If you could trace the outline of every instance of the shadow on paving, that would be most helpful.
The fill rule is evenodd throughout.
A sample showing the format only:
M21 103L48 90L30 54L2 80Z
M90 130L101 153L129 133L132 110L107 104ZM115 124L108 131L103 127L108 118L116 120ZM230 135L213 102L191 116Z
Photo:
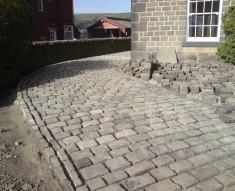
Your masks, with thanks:
M0 91L0 108L7 106L9 106L13 104L16 99L17 94L16 89L16 87L11 87L9 88L1 88Z
M86 70L92 71L101 70L109 68L114 68L117 66L113 64L110 64L111 60L94 60L88 59L90 60L86 60L82 59L84 60L78 60L68 61L51 65L40 69L34 72L27 76L25 80L23 80L23 83L26 79L27 87L27 88L32 87L36 87L42 85L43 85L54 82L58 79L62 79L69 78L75 76L77 76L83 74ZM22 86L22 90L21 91L25 90L25 86Z

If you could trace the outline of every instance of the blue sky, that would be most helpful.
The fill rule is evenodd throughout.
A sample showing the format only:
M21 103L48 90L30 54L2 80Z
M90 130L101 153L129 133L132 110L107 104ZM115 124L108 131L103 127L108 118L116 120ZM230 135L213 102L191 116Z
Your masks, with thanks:
M118 13L131 12L131 0L74 0L74 11L75 15L77 13Z

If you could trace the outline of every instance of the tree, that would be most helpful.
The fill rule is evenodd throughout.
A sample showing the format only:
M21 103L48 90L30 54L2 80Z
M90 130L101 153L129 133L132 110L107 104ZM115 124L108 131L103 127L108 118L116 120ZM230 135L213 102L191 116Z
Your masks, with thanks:
M224 32L226 36L225 40L221 44L218 48L217 51L218 49L217 55L221 57L225 62L230 62L234 64L235 62L235 6L230 6L228 10L229 11L226 11L222 17L223 29Z
M35 24L30 12L30 8L28 4L23 0L0 0L0 71L2 70L4 71L12 69L19 69L26 60L26 53L31 43Z

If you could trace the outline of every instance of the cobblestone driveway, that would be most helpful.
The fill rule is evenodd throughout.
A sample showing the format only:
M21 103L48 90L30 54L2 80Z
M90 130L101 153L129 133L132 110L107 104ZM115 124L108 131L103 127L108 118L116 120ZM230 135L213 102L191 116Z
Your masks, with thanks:
M27 120L30 124L41 147L58 179L63 185L65 190L85 191L89 190L108 191L133 191L137 190L156 191L217 191L224 190L231 191L235 190L235 128L232 124L226 124L220 120L218 116L211 107L175 94L170 91L136 79L128 77L115 70L116 66L130 60L130 52L121 53L84 59L56 64L42 69L28 77L19 85L18 99Z

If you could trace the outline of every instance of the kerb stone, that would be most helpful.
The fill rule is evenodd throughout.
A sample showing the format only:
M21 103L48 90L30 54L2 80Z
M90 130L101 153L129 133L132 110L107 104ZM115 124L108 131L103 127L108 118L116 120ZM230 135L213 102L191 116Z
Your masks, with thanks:
M161 49L157 51L157 60L160 62L167 63L165 62L177 63L177 60L175 50L171 49Z

